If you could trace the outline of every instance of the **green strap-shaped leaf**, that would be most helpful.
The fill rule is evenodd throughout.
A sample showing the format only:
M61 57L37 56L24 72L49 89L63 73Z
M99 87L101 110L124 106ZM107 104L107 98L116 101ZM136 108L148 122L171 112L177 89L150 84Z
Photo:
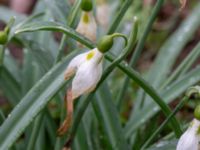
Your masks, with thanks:
M161 93L161 98L162 96L166 103L170 103L172 101L180 95L189 87L200 81L200 75L199 77L200 71L200 67L197 68L187 74L170 86L169 86L167 90ZM143 107L144 108L140 111L138 112L134 112L136 113L134 119L132 118L126 125L125 129L125 133L127 137L130 137L135 130L143 124L151 117L159 111L161 109L154 103L152 103L147 106Z
M112 145L112 149L118 150L122 150L124 149L129 150L130 148L128 145L127 141L125 139L120 121L119 115L115 105L112 100L111 95L107 92L108 88L105 84L103 84L98 91L96 95L97 99L96 99L92 101L93 107L96 111L95 111L100 124L101 124L104 129L104 131L108 136L109 137L108 139L111 145Z
M68 35L72 38L80 42L90 48L93 48L95 45L88 39L84 37L80 34L71 28L54 22L45 21L43 22L35 22L23 25L24 26L20 26L20 27L15 29L14 34L13 36L17 34L24 33L22 32L26 32L43 31L41 30L50 31L55 31L62 32Z
M191 14L181 25L178 29L166 42L162 47L157 57L155 62L149 72L147 77L147 81L149 81L153 86L157 88L161 86L161 85L165 80L167 76L168 72L172 67L176 59L180 53L183 48L193 35L200 25L200 20L197 18L200 18L200 4L198 4ZM134 105L133 113L131 114L130 119L127 124L128 126L132 123L144 122L146 120L150 118L147 118L143 119L137 117L137 114L140 114L140 110L141 100L142 99L138 98ZM152 105L151 99L148 95L146 99L145 97L145 103L143 103L147 106ZM140 93L140 95L142 91L141 89ZM129 130L133 130L131 129L133 126ZM141 112L141 113L145 113L143 112ZM132 121L135 120L134 122Z
M64 60L59 63L54 67L36 84L27 94L14 109L1 127L0 130L0 149L7 150L24 130L34 118L45 106L48 102L59 90L65 83L64 78L64 72L69 61L70 61L72 57L74 57L77 53L75 50L73 53L67 56Z
M148 81L155 87L159 87L160 85L166 77L169 72L167 71L171 70L172 67L176 59L187 43L192 37L197 29L199 28L200 24L200 4L198 4L198 5L193 11L181 25L178 29L165 43L159 51L159 53L153 66L149 73L148 77ZM159 73L156 72L160 71L159 72Z
M8 68L2 67L0 70L1 71L0 76L0 86L6 96L12 105L15 106L19 101L21 97L21 90L19 86L19 84L13 76L7 69Z

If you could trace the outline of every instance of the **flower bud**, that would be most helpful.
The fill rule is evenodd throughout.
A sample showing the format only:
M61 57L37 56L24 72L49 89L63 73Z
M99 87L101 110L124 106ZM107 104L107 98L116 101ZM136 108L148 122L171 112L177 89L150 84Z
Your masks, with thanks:
M103 37L102 37L99 42L98 41L97 47L99 50L100 51L103 53L107 52L112 46L113 44L113 39L112 35L107 35Z
M199 105L195 108L194 113L194 117L198 120L200 120L200 105Z
M8 42L8 36L10 32L10 29L14 23L15 19L13 16L9 21L4 30L2 31L0 31L0 44L4 45L5 44Z
M4 45L5 44L6 44L8 40L8 36L7 32L3 31L1 31L0 34L0 44Z
M125 45L127 45L127 39L125 35L118 33L113 33L115 34L103 36L99 41L97 44L97 47L100 52L105 53L106 52L112 47L113 43L113 39L116 37L120 37L124 38L125 42Z
M92 10L93 6L92 1L90 0L82 0L81 4L81 8L83 11L87 11L87 12Z
M195 86L191 87L187 90L186 95L188 97L191 99L195 99L200 98L200 87L198 86Z

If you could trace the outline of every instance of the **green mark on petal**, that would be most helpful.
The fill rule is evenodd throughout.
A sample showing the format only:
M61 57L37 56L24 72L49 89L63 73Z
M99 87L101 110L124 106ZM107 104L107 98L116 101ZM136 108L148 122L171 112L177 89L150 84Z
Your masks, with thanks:
M87 23L85 24L89 23L90 20L89 15L88 13L84 13L83 15L83 19L82 17L84 23Z
M92 51L88 53L86 59L88 60L92 59L95 53L96 52Z
M199 125L196 133L198 135L200 135L200 127Z

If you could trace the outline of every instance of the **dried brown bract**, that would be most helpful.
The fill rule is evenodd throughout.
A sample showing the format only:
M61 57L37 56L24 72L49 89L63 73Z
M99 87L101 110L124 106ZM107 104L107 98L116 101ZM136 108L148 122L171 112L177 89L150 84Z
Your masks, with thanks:
M184 9L186 5L187 1L188 0L179 0L181 5L180 10Z

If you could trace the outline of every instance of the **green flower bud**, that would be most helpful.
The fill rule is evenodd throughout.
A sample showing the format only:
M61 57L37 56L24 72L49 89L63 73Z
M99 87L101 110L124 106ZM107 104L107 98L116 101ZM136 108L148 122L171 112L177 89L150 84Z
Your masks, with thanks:
M0 44L4 45L5 44L8 42L8 37L10 30L10 29L14 23L15 19L13 16L9 21L4 30L2 31L0 31Z
M195 86L191 87L187 90L186 95L188 97L192 99L195 99L200 98L200 87L198 86Z
M0 44L2 45L6 44L8 39L8 35L7 32L3 31L1 31L0 34Z
M199 105L195 108L194 113L194 117L198 120L200 120L200 105Z
M98 50L103 53L107 52L112 46L113 44L113 39L112 35L107 35L103 37L102 37L98 43L97 46Z
M90 0L82 0L81 4L81 8L83 11L87 11L87 12L92 10L93 6L92 1Z
M113 33L115 34L103 36L99 41L97 44L97 47L100 52L104 53L106 52L112 47L113 43L113 39L116 37L120 37L124 38L125 42L125 46L127 45L127 41L128 41L125 35L118 33Z

